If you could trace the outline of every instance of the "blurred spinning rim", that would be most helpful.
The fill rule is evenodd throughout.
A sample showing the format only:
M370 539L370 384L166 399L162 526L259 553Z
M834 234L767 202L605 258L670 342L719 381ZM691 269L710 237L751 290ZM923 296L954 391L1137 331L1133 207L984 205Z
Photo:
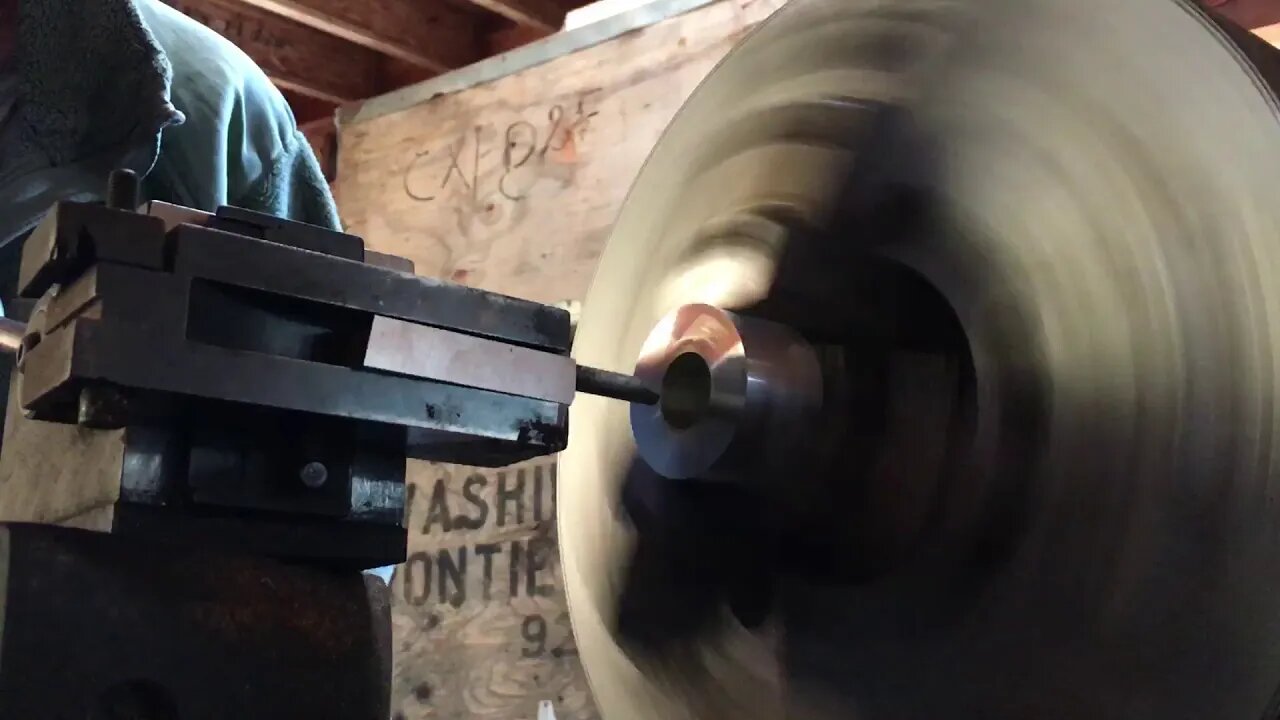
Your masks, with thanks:
M757 431L754 443L785 449L785 459L742 465L742 484L721 469L696 479L640 458L628 406L593 397L574 404L570 448L562 457L558 504L563 565L575 633L596 700L608 720L692 718L1119 718L1152 717L1274 718L1280 667L1280 535L1277 379L1280 375L1280 118L1273 88L1248 59L1263 53L1180 0L796 0L742 44L697 91L657 146L631 192L584 307L575 350L579 363L629 373L662 320L685 305L785 327L814 349L822 379L821 415L798 443ZM688 554L751 576L727 581L724 609L696 628L650 623L637 643L619 611L677 599L689 587L635 582L637 557L659 564L688 565ZM756 497L744 523L696 513L655 525L624 498L705 496L710 481ZM712 553L725 527L757 562ZM695 543L650 542L654 530L687 527ZM743 612L742 587L765 600ZM662 377L684 353L664 354Z

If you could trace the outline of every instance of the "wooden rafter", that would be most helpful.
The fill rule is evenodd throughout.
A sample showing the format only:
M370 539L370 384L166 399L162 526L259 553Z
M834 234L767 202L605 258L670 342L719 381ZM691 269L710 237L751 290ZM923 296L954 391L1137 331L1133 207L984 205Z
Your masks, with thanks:
M548 34L558 31L562 25L566 14L564 9L552 0L467 0L477 6L513 21L518 25Z
M367 98L377 92L378 55L370 50L282 17L226 0L172 0L172 5L194 19L228 38L255 61L273 82L282 88L309 97L336 104Z
M240 0L245 4L279 15L345 40L430 70L441 71L461 66L479 59L476 28L473 17L437 0L265 0Z
M300 125L317 120L333 120L338 106L336 104L300 94L289 90L282 90L282 93L292 109L296 120Z
M545 37L547 33L541 30L528 26L508 22L505 26L494 30L486 36L486 50L488 55L497 55L525 45Z
M438 72L415 65L390 56L383 56L380 60L379 74L380 92L390 92L426 80L439 74Z

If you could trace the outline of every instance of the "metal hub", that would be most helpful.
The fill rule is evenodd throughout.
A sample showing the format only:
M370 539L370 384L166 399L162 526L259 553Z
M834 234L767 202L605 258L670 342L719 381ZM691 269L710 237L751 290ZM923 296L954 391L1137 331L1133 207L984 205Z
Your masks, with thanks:
M643 346L634 373L652 387L661 388L661 401L656 406L631 405L631 425L641 457L661 476L676 479L734 480L770 468L776 469L801 448L798 441L811 430L821 405L823 385L817 354L797 333L781 325L703 305L688 305L675 310L658 323Z

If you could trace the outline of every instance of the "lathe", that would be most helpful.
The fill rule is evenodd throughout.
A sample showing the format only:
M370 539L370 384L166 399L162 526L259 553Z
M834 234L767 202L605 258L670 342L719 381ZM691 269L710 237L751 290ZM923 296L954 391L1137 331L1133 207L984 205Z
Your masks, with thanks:
M390 647L386 587L358 571L402 561L405 458L494 466L561 452L558 505L563 566L575 634L597 703L608 720L795 718L930 719L1280 718L1280 62L1272 48L1184 0L797 0L747 39L702 85L656 147L622 211L573 341L566 312L415 276L403 261L370 251L359 238L226 207L211 214L138 200L136 177L114 173L105 205L59 204L25 245L19 288L36 305L28 323L4 326L16 362L0 464L0 717L192 719L238 717L386 718Z

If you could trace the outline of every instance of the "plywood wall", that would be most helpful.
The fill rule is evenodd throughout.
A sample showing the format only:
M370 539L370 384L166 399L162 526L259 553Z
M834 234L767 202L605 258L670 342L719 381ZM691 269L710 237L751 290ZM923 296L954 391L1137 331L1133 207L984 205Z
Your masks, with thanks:
M774 11L784 0L723 0L489 83L429 99L409 109L341 124L336 192L344 223L377 251L411 257L420 273L536 301L552 303L583 299L616 213L642 163L678 108L707 73L749 29ZM394 578L397 664L393 703L398 718L534 719L540 702L550 702L560 720L596 718L569 628L555 543L555 461L546 460L496 472L415 463L410 467L410 557Z

